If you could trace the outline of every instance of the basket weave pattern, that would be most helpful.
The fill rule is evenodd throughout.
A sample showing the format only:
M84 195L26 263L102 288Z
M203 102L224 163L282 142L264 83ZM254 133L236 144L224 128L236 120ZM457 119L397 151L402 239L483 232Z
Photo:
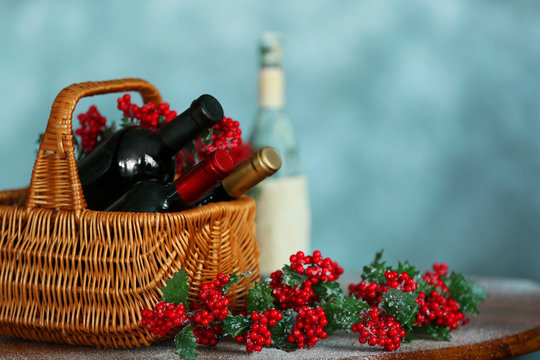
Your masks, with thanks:
M28 189L0 191L0 334L43 341L124 348L146 346L159 339L140 325L140 310L153 307L162 296L160 289L175 272L184 267L190 278L190 299L195 300L202 283L213 280L218 272L233 273L253 272L232 288L228 295L234 310L240 309L250 284L259 278L258 265L259 251L255 238L255 204L251 198L245 197L231 202L211 204L199 208L177 213L156 214L91 211L87 209L78 176L71 132L71 117L75 106L80 97L112 92L139 91L145 101L161 102L161 97L153 86L138 78L71 85L62 91L55 100L45 135L40 147Z

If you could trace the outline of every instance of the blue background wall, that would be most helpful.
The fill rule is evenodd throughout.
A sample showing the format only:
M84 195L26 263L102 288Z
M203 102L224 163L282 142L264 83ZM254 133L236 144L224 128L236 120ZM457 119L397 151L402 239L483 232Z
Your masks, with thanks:
M360 270L381 247L390 261L407 259L426 269L434 261L447 261L452 269L471 274L530 277L540 281L540 32L540 3L529 1L341 1L200 1L101 1L83 2L5 1L0 4L0 189L27 186L35 157L37 135L44 130L53 99L62 88L74 82L137 76L153 82L175 109L181 110L202 93L209 92L222 101L226 114L240 121L245 132L250 133L256 109L257 37L264 30L278 30L284 35L288 109L296 127L310 189L313 218L313 246L339 261L348 270ZM116 95L83 100L77 111L84 111L95 102L109 119L119 120L121 114L115 109Z

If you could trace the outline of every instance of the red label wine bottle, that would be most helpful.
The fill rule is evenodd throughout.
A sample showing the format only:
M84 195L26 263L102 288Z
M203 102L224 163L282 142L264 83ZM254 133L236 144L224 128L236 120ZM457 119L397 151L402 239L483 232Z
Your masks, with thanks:
M194 101L189 108L165 125L157 132L138 126L129 127L116 132L78 162L78 168L79 176L88 208L94 210L104 210L127 191L132 185L143 180L152 179L163 182L169 182L174 179L175 169L175 154L205 129L212 127L223 119L223 110L219 102L212 96L205 94Z
M223 181L204 196L203 198L193 205L193 207L201 206L209 203L223 201L229 201L238 198L266 178L277 172L281 166L282 162L280 155L276 150L270 147L264 147L254 153L251 157L245 160L235 167L231 174L226 177Z
M161 212L177 212L188 208L228 175L234 169L234 162L230 156L226 151L219 149L201 161L174 182L168 184L154 179L150 180L141 181L132 186L127 192L106 209L106 211L144 212L152 213Z

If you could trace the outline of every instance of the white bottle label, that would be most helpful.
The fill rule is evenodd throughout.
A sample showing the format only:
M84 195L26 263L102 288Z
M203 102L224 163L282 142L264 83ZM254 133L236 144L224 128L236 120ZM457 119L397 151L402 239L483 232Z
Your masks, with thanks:
M279 109L284 107L284 77L282 69L279 67L264 67L260 69L259 76L259 107L264 108Z
M307 181L305 176L297 176L272 179L267 179L257 186L254 194L256 201L256 236L261 250L260 271L262 276L269 276L271 272L281 269L284 265L289 263L289 256L299 251L307 253L310 249L310 213L307 189Z

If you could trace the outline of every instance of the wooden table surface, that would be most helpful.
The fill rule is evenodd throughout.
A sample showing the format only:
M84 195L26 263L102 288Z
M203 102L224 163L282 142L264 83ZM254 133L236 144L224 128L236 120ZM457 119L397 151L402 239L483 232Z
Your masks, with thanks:
M247 354L244 347L229 340L221 342L216 348L200 347L200 359L354 359L454 359L458 358L477 359L502 359L514 357L540 350L540 284L527 280L486 278L478 281L486 287L489 294L488 298L480 307L480 315L472 318L469 324L453 332L451 341L418 340L402 345L398 351L390 352L358 343L358 338L353 334L336 334L317 344L314 348L298 350L290 353L271 348L265 349L260 353ZM146 348L121 350L43 343L0 336L0 359L67 359L71 360L88 359L180 359L174 352L174 344L170 341L153 345Z

